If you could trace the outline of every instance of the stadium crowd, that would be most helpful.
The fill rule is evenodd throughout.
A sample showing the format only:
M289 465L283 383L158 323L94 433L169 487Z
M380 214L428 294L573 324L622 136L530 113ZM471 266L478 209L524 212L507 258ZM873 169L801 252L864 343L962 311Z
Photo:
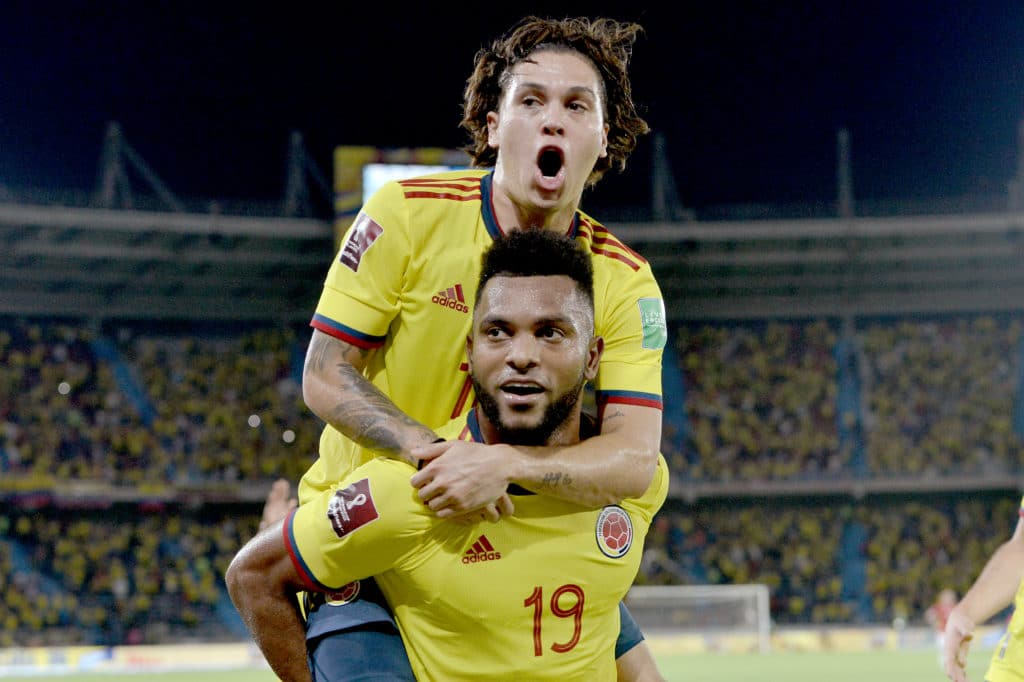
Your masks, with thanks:
M285 477L296 481L311 461L322 425L302 402L300 382L293 368L292 346L300 342L294 330L285 328L267 328L232 336L205 338L175 335L154 336L125 332L121 343L123 354L132 363L156 413L151 427L169 480L206 481L234 481Z
M836 363L833 354L837 334L825 320L806 323L768 322L759 326L679 326L674 339L686 383L685 409L690 431L683 448L673 448L671 464L692 480L778 480L841 473L850 455L840 448L836 423Z
M1019 470L1024 463L1024 451L1013 411L1021 396L1019 346L1021 339L1021 320L983 316L932 321L900 321L896 323L872 323L859 334L863 351L862 371L866 388L864 417L867 430L867 458L871 474L882 475L1000 474Z
M114 381L109 366L97 361L90 344L93 334L87 327L68 323L39 323L15 320L0 327L0 395L5 397L0 403L0 472L7 474L54 474L64 479L77 478L116 479L121 471L133 470L141 474L145 469L135 458L148 456L153 450L151 437L142 427L138 415L129 409Z
M145 491L172 484L263 485L279 475L296 482L314 454L321 425L302 403L297 368L306 339L301 329L271 328L186 333L128 325L105 329L71 321L0 319L0 558L0 646L86 642L152 642L201 634L210 640L227 631L217 604L224 598L222 575L232 555L256 529L260 510L254 504L221 508L147 507ZM673 335L685 395L665 398L683 401L685 421L665 425L664 450L676 479L690 483L803 481L868 475L925 477L1021 473L1021 320L984 315L931 320L913 318L865 321L854 333L856 375L844 379L837 349L843 332L829 320L679 325ZM762 582L771 587L773 618L779 623L840 623L919 618L939 588L965 589L998 540L1009 536L1015 522L1019 491L913 493L870 502L827 497L670 500L652 526L638 583L656 584ZM56 485L91 480L138 491L137 502L101 508L56 509L45 492ZM862 426L862 445L842 435L852 425ZM839 409L845 395L857 406L855 415ZM849 567L859 561L866 567L861 582ZM847 543L851 529L863 530L862 540ZM969 530L989 528L981 539Z
M941 590L948 587L960 594L965 592L986 560L1003 540L1011 535L1018 517L1019 495L963 496L946 496L928 500L857 506L857 518L867 529L868 540L863 549L867 562L867 593L870 597L873 617L878 622L892 622L897 619L910 622L921 618Z
M0 512L0 591L5 596L0 611L0 645L154 643L200 637L209 640L224 639L226 630L217 610L224 600L223 574L239 546L256 532L259 515L228 510L200 513L160 507L128 505L100 510L19 509L16 505L6 505Z
M779 623L842 623L851 620L852 606L843 599L839 544L848 509L820 503L782 506L766 515L764 506L715 503L661 513L646 542L644 566L637 584L734 584L763 583L770 587L772 616Z
M292 345L299 342L292 329L270 328L215 337L176 334L139 334L128 328L118 329L120 363L102 362L97 356L98 335L87 327L64 323L13 320L0 327L0 394L13 397L0 403L0 472L135 485L264 479L283 476L296 480L315 454L320 423L302 403L300 384L293 374ZM118 380L114 375L119 363L127 369L127 379Z

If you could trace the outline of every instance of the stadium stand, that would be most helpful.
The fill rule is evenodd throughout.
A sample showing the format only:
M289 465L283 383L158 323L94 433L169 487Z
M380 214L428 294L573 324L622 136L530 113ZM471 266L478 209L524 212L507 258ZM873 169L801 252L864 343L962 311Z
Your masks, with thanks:
M685 454L673 453L673 465L693 480L768 480L824 476L842 472L850 456L840 448L836 423L837 370L833 355L836 335L827 321L787 323L772 320L758 325L678 327L674 338L685 377L686 395L684 403L688 422Z
M1020 438L1013 419L1020 396L1019 321L1011 315L955 315L944 318L868 320L856 331L854 367L865 388L855 420L864 423L869 465L866 477L840 442L839 335L830 320L679 324L672 331L686 406L682 429L666 428L666 447L675 477L700 491L694 500L677 489L652 528L637 584L727 584L757 582L770 586L773 618L778 625L871 623L918 617L941 585L965 587L973 569L1012 528L1017 499L1012 476L1020 476ZM227 639L235 632L231 609L223 608L222 568L258 524L258 494L222 507L210 505L231 488L264 486L278 475L296 478L314 452L320 425L302 404L297 375L305 332L291 327L212 325L186 334L164 324L112 324L95 329L68 320L2 318L0 375L7 394L27 397L3 402L0 457L6 501L0 520L0 566L9 598L0 621L6 642L149 643L186 638ZM912 473L903 490L861 499L836 483L869 485ZM921 399L944 395L944 404L924 407L919 422L905 422ZM182 504L181 491L202 492L199 506ZM939 493L925 483L961 481ZM984 476L995 473L1003 483L993 487ZM987 444L984 456L964 443ZM967 542L978 526L992 531Z
M1024 340L1024 252L1020 247L1024 214L989 205L965 213L948 204L901 214L880 207L837 219L832 212L711 211L682 222L658 222L640 211L619 211L628 222L610 227L650 261L665 293L671 334L666 356L664 446L674 476L670 498L652 526L638 584L768 584L774 623L845 625L917 620L940 587L966 588L996 544L1010 534L1024 482ZM241 638L221 581L227 561L256 528L265 488L279 475L295 481L315 454L320 425L300 400L301 366L311 312L335 244L327 219L230 211L228 204L203 212L183 204L168 212L137 197L133 209L28 199L11 190L0 207L0 515L0 645L212 641Z

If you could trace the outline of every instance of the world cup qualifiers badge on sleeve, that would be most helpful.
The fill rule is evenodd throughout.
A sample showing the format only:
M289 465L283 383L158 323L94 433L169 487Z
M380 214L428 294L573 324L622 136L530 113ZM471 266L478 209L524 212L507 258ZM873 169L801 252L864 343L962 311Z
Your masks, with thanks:
M642 347L646 349L659 350L664 348L667 342L667 330L666 317L663 298L640 298L638 302L640 313L643 336Z
M327 515L337 536L340 538L379 518L379 514L376 509L368 479L364 478L343 489L336 492L328 504Z
M360 212L351 227L341 250L339 261L353 271L357 272L363 255L383 232L383 228L364 213Z

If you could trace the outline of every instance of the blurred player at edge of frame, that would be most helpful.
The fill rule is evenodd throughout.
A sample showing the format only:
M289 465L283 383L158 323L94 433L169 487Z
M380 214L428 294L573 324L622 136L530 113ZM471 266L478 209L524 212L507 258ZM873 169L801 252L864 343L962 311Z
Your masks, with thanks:
M652 484L641 497L594 509L511 486L518 512L491 526L482 519L470 526L440 519L409 492L408 479L416 470L406 463L381 456L359 467L333 489L304 504L247 544L233 561L227 575L230 595L269 661L277 641L301 636L304 626L292 594L300 588L339 593L371 574L392 605L417 681L490 679L607 682L617 679L615 644L619 629L619 604L636 577L649 524L668 493L668 470L661 456ZM585 383L596 375L604 341L593 332L592 264L574 239L546 231L520 231L496 240L486 256L466 351L479 405L437 431L446 437L463 441L536 445L573 445L593 423L583 415L581 400ZM274 669L286 681L314 679L308 669Z
M936 599L925 611L924 615L926 622L934 628L939 662L940 667L944 667L943 645L945 636L945 629L949 615L957 602L956 592L950 588L946 588L940 591Z
M1024 682L1024 566L1024 499L1022 499L1016 527L1011 537L997 548L965 595L950 612L945 629L943 648L944 669L948 677L955 682L967 682L966 658L976 625L982 624L1012 604L1014 608L1012 617L992 656L985 678L986 682Z

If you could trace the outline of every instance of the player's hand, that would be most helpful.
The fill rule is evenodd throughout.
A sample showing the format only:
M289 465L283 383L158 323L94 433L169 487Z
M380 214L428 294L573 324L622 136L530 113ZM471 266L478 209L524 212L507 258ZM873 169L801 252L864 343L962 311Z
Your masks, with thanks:
M260 531L283 519L293 509L297 506L297 499L290 496L290 483L284 479L278 479L272 485L265 502L262 516L259 526Z
M466 525L472 525L484 521L495 523L503 517L514 513L514 505L510 498L507 494L503 494L495 503L489 504L480 510L447 516L447 520Z
M511 513L511 500L505 495L509 481L505 473L509 447L498 445L487 445L456 440L431 444L412 450L412 455L425 462L422 469L410 478L411 484L418 489L418 496L442 519L484 513L484 519L477 518L474 523L480 520L497 520L501 514Z
M943 666L948 678L954 682L968 682L966 671L966 659L975 625L960 609L954 608L948 618L944 632L943 653Z

